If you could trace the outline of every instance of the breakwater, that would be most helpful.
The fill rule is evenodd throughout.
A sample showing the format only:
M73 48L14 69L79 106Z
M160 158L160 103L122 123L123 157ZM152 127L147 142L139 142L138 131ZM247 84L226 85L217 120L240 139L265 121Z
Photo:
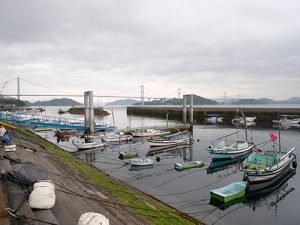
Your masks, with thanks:
M193 107L193 120L199 123L203 123L205 118L207 117L207 114L212 113L218 114L222 117L225 124L231 124L231 121L236 115L238 107L240 113L241 109L245 115L251 117L256 115L256 123L267 126L272 124L272 120L276 119L278 116L278 114L296 115L300 116L300 109L299 105L294 106L284 105L277 107L271 105L261 106L253 106L253 105L245 107L237 106L231 106L227 105L223 106L219 105L210 106L204 105L197 105ZM163 105L138 106L127 106L127 114L137 116L144 116L162 118L166 118L168 114L168 119L177 120L182 120L183 116L183 106ZM189 121L189 107L187 107L187 121ZM241 116L241 113L238 114Z

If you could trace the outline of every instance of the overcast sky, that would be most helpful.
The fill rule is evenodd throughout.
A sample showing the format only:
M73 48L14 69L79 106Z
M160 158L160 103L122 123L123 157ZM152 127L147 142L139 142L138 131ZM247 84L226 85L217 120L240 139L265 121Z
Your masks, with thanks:
M20 77L28 81L51 88L47 89L22 81L21 92L25 94L61 94L68 93L81 94L85 91L91 90L100 95L127 95L140 96L140 86L145 85L145 96L158 97L177 97L177 91L180 87L182 94L194 93L208 98L219 98L225 94L232 97L252 98L267 97L277 99L284 99L300 95L299 86L300 80L300 2L288 0L280 1L266 0L140 0L19 0L0 0L0 91L5 81ZM2 93L16 93L16 81L10 81Z

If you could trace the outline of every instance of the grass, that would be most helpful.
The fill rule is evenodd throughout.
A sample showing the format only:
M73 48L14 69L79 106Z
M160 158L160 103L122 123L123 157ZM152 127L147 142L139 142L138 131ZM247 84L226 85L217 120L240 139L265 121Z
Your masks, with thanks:
M153 224L161 225L178 224L183 225L200 224L200 223L185 215L181 214L151 197L125 185L99 170L85 163L76 157L26 129L22 127L17 127L16 130L32 141L44 148L50 153L58 157L63 162L73 170L78 172L82 175L84 175L89 182L109 190L106 194L110 197L129 207L134 212L140 215Z

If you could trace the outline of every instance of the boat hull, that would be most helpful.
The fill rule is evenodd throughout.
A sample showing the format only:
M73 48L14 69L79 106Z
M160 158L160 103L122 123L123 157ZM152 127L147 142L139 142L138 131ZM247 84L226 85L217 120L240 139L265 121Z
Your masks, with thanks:
M79 141L73 140L72 143L78 150L86 150L91 149L104 147L104 143L100 142L85 143L84 141Z
M281 165L278 164L278 168L274 168L273 170L267 171L248 172L246 171L244 175L244 181L248 181L248 184L247 191L252 192L267 188L271 186L276 183L280 182L280 181L290 170L291 169L295 169L292 165L293 162L296 162L296 157L293 153L291 156L281 163Z
M225 203L228 202L232 201L236 199L239 199L245 196L247 183L245 182L237 182L232 184L231 184L222 188L214 190L211 190L210 193L211 198Z

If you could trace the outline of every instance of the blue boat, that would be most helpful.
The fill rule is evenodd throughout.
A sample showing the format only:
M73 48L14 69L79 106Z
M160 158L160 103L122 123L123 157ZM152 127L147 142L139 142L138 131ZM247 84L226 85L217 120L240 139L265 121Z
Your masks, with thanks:
M211 154L211 157L213 161L224 160L231 160L239 158L250 153L255 145L253 144L255 143L244 141L236 141L233 143L229 145L224 141L222 141L217 147L211 146L209 146L208 150Z

